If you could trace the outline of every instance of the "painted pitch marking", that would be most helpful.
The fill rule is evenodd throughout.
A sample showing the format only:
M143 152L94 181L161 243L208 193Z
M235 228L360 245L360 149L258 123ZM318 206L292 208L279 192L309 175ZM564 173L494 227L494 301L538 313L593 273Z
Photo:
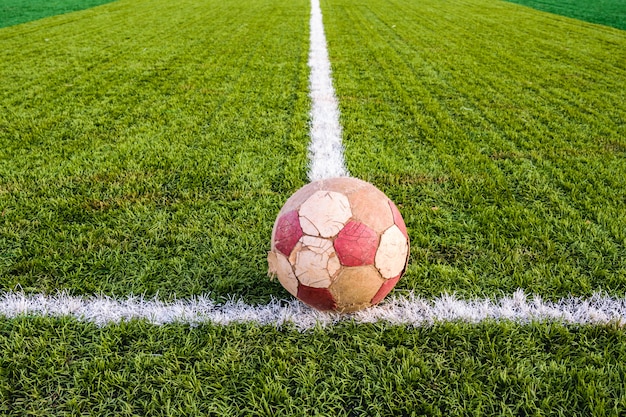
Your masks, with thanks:
M145 320L156 325L175 323L190 325L197 325L205 323L224 325L236 323L250 323L280 327L291 326L301 331L319 327L329 327L341 322L367 323L386 322L393 325L415 326L428 326L443 322L454 322L479 323L485 321L510 321L523 324L535 321L557 321L562 323L600 325L614 323L620 326L626 325L626 299L613 297L598 293L589 298L569 297L556 302L546 301L537 295L530 296L519 290L512 295L493 300L489 299L477 299L464 300L451 295L445 295L429 300L410 294L406 297L392 297L382 304L352 314L342 315L317 311L296 300L274 300L264 305L249 305L240 300L220 304L204 296L167 303L154 298L133 297L117 299L104 296L78 297L62 293L52 297L40 294L28 295L21 293L0 293L0 315L9 318L32 315L50 317L69 317L103 326L136 319Z
M310 68L310 96L312 103L310 114L311 120L309 152L309 170L308 177L310 181L328 178L349 176L345 164L342 141L342 130L339 119L339 110L338 101L332 84L331 69L327 48L319 0L311 0L310 37L310 50L308 63Z

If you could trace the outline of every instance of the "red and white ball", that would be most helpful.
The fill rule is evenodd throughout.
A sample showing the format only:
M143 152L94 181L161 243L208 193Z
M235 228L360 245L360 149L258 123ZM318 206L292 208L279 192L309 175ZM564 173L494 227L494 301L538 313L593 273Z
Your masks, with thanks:
M392 201L372 184L355 178L333 178L312 182L301 188L289 198L278 214L272 233L271 250L268 254L269 274L277 277L284 288L300 300L317 309L344 312L353 312L378 303L392 290L406 269L409 253L409 239L405 224L400 213Z

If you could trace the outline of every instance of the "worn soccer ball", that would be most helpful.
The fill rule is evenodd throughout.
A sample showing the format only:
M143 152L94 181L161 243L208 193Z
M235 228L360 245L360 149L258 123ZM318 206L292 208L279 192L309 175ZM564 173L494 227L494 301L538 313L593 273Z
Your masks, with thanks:
M300 300L317 309L341 312L353 312L378 303L387 295L400 279L406 268L409 254L409 239L405 224L400 213L392 201L372 184L355 178L333 178L312 182L295 192L286 202L278 214L272 231L271 250L268 254L269 276L276 276L285 289Z

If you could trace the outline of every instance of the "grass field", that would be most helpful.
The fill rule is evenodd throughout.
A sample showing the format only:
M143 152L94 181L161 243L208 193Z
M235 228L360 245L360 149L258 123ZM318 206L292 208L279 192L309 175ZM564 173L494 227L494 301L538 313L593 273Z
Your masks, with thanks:
M448 290L465 295L510 293L518 287L549 296L586 295L598 290L623 295L626 288L626 188L621 178L626 178L626 109L624 32L608 28L591 28L576 21L496 2L415 3L398 1L357 4L333 0L327 7L326 30L343 119L348 170L354 175L384 186L385 190L401 207L411 233L413 259L403 286L432 296Z
M92 11L41 21L34 32L31 24L3 30L0 75L5 80L0 97L4 111L0 116L0 196L2 207L1 239L5 249L0 260L0 288L50 292L63 287L79 294L160 293L163 297L183 297L209 291L221 296L233 294L266 301L280 285L268 285L264 269L267 241L275 215L286 196L306 181L307 114L309 106L307 93L308 11L305 3L282 8L268 1L250 8L240 3L231 4L122 2L109 5L99 13Z
M215 297L241 297L252 303L288 294L265 279L265 253L274 216L289 194L306 182L307 110L307 11L297 4L285 9L263 2L248 11L238 4L214 6L192 1L180 7L165 3L124 2L75 14L2 30L1 76L6 82L1 89L0 154L3 253L0 262L0 288L52 293L61 287L75 294L160 294L165 299L209 292ZM345 132L348 169L356 176L375 183L400 205L411 233L413 262L399 288L430 296L453 291L463 296L508 294L519 288L553 298L604 291L621 296L626 289L625 238L626 225L624 143L624 32L584 26L504 3L455 3L443 5L374 2L365 6L331 2L326 25ZM545 31L567 33L567 37L547 35Z
M209 415L362 416L378 415L397 416L428 415L450 416L471 415L621 415L626 408L626 343L624 330L606 327L565 327L560 324L519 326L505 323L480 325L448 324L412 329L374 325L358 326L348 325L306 333L249 325L221 327L155 326L137 322L102 328L73 321L35 318L0 322L0 347L3 353L0 392L4 399L2 411L10 415L53 415Z
M140 293L168 300L207 293L215 299L240 298L252 304L288 296L278 283L267 280L265 258L274 217L288 196L307 181L308 110L308 1L122 0L96 8L0 29L0 291L96 293L119 297ZM626 294L626 106L626 32L491 0L368 1L324 0L322 6L333 74L342 115L347 167L353 175L375 183L399 205L413 241L410 265L395 294L411 292L429 298L451 291L463 297L496 297L520 289L550 299L601 292L621 298ZM102 327L68 318L0 318L0 414L13 415L617 415L626 413L626 333L621 326L567 326L557 323L442 323L420 328L347 322L302 333L290 328L251 325L154 326L140 320Z
M598 0L594 1L578 0L509 0L513 2L524 5L548 12L596 23L614 27L619 29L626 30L626 3L621 0Z

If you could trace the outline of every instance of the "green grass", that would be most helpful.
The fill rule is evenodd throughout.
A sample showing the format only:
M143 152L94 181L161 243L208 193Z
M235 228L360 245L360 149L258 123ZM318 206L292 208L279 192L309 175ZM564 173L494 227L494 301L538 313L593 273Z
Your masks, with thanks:
M0 291L99 293L119 296L142 293L168 299L209 292L216 298L235 297L254 303L288 294L265 276L265 254L274 217L285 199L306 180L309 3L305 1L123 0L98 8L0 29ZM520 288L552 299L601 291L620 297L626 292L626 185L625 32L488 0L367 1L325 0L322 5L344 128L349 171L386 191L402 209L412 241L412 259L397 292L412 291L427 298L445 291L467 296L496 296ZM141 321L101 327L70 319L26 317L0 320L0 415L129 415L445 415L626 415L626 330L614 326L584 327L547 323L440 324L422 328L346 324L304 332L251 325L153 326Z
M288 294L265 276L265 257L274 216L291 193L306 182L308 12L306 1L280 6L269 0L247 5L191 0L182 3L126 1L0 30L0 107L0 289L50 293L62 288L76 294L158 294L167 299L209 292L216 298L241 297L250 303ZM341 109L350 172L384 189L402 209L412 241L412 258L398 291L412 290L428 297L446 293L495 296L521 288L553 299L602 291L622 296L626 289L626 201L625 126L626 38L623 31L586 24L501 2L371 2L360 4L340 0L323 3L330 52Z
M397 287L432 296L449 291L468 296L483 294L494 296L521 288L554 298L602 291L622 295L626 292L626 186L626 140L626 32L548 15L503 2L469 1L440 2L370 1L356 4L350 0L331 0L324 2L327 36L344 129L348 169L355 175L379 185L399 204L410 231L413 252L407 275Z
M154 416L179 415L387 416L536 415L572 416L577 415L616 416L626 412L626 332L609 327L568 327L557 324L520 326L507 323L478 325L449 324L415 329L369 325L356 326L348 324L329 330L317 330L302 334L293 331L247 325L194 327L180 326L157 327L137 322L102 328L69 320L38 319L0 320L0 413L7 415L77 415Z
M595 0L591 1L587 0L509 0L509 1L544 11L613 27L626 30L626 3L622 0Z
M19 24L47 17L86 9L114 1L112 0L3 0L0 4L0 28Z
M307 115L309 104L307 88L308 8L305 0L281 6L272 1L259 1L251 5L235 2L199 1L174 2L132 1L106 5L97 13L61 16L40 21L37 25L17 26L0 31L0 108L0 205L0 288L6 290L19 286L28 291L56 292L60 287L77 294L157 294L169 299L212 291L217 297L233 294L260 301L283 290L278 283L268 284L265 258L274 217L289 194L306 182Z

